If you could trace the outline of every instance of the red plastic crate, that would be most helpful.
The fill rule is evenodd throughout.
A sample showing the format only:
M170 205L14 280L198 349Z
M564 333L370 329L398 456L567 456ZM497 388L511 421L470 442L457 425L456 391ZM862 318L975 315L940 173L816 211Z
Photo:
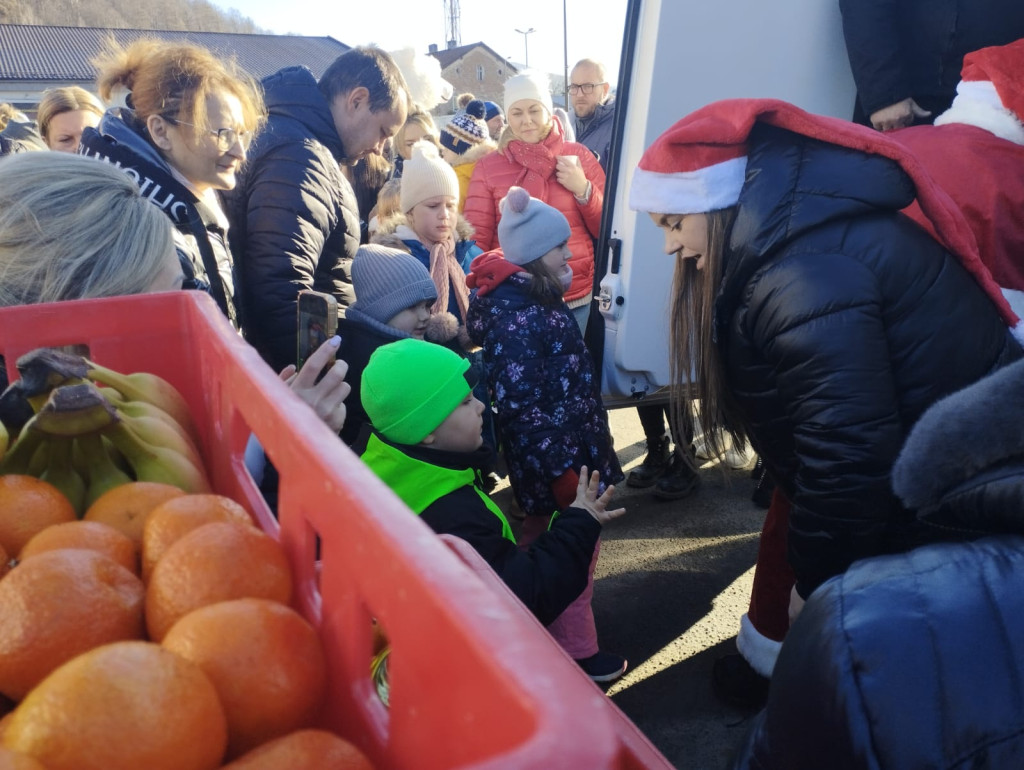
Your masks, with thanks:
M290 556L298 592L297 607L318 629L327 651L329 682L324 724L359 744L379 768L667 768L672 767L626 717L582 673L469 547L452 537L447 545L403 505L278 378L233 330L207 296L193 291L0 309L0 349L14 378L14 360L35 347L86 344L94 361L123 372L148 371L172 381L191 406L214 489L244 504L264 529L278 537ZM244 450L250 431L256 435L280 473L279 523L271 514L244 466ZM382 707L370 678L371 618L380 620L390 640L390 710ZM317 589L314 558L317 534L321 540L322 574Z

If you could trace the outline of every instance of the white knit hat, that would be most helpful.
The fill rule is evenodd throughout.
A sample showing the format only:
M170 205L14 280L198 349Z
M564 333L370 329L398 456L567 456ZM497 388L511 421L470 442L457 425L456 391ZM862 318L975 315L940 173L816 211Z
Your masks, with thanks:
M403 212L407 213L416 205L425 200L439 196L451 196L457 201L461 195L457 176L452 166L440 158L437 148L430 141L421 140L413 145L411 157L404 163L401 180L400 203Z
M506 114L513 104L521 100L528 99L540 102L547 110L550 115L553 110L549 78L545 73L537 72L527 72L511 78L505 82L504 99L504 105Z

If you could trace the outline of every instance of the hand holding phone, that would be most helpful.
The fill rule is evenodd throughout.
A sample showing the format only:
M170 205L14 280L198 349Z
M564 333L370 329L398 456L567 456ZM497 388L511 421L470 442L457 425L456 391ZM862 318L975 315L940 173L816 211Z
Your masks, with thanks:
M296 365L297 370L301 370L304 363L321 345L336 334L338 316L337 301L332 295L310 290L303 290L298 294L297 311L297 342Z

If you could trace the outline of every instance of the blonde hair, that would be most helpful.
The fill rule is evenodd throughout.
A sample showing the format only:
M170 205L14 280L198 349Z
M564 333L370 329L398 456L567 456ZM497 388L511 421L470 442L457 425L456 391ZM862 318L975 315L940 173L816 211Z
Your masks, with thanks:
M15 110L9 103L0 103L0 131L7 127L8 122L15 116Z
M401 178L388 180L378 193L376 208L376 215L379 221L383 221L401 213Z
M222 90L237 98L241 104L244 129L256 133L265 122L266 113L260 88L253 79L232 61L223 59L201 46L142 38L123 49L110 39L104 51L92 61L99 73L97 84L100 95L109 102L115 90L126 89L129 93L129 105L143 124L154 114L194 124L196 132L221 128L208 125L206 99Z
M37 124L40 135L49 147L49 127L53 118L63 113L81 110L91 112L98 116L102 117L104 113L104 107L95 96L79 86L70 86L46 90L37 108Z
M672 291L673 300L670 317L671 382L675 385L672 394L672 427L675 437L694 435L694 413L689 404L699 398L697 413L711 454L722 455L727 447L722 440L727 433L738 447L746 442L746 430L726 380L724 366L714 339L714 303L721 285L725 252L736 210L730 208L708 212L708 246L703 270L696 270L696 260L677 256ZM696 471L695 462L690 452L684 452L684 460Z
M427 140L440 149L439 132L430 114L418 107L414 107L407 117L405 122L395 135L392 142L395 154L405 157L401 150L405 144L407 128L411 125L419 126L425 133L421 140Z
M468 104L476 98L473 93L468 92L461 94L457 97L456 104L458 110L464 110Z
M125 173L106 163L67 153L30 152L3 159L3 183L0 187L0 306L7 306L142 293L148 290L174 252L172 225L164 212L142 197L136 184Z

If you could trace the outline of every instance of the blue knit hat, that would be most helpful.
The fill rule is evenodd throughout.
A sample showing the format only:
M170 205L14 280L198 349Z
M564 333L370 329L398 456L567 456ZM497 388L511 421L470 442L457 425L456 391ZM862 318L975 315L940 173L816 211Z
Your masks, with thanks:
M520 266L533 262L569 239L571 232L570 226L566 218L561 212L540 200L532 198L524 188L512 187L500 204L501 216L498 226L498 239L506 260Z
M484 101L485 113L484 120L489 121L495 117L503 115L503 113L499 105L492 101Z
M458 155L462 155L472 147L486 140L490 136L487 127L483 122L485 113L484 101L472 100L466 106L464 110L457 113L454 117L440 132L440 144Z
M398 313L423 301L436 302L437 291L428 271L420 261L407 252L374 244L368 244L359 247L351 265L351 276L357 299L349 308L364 314L385 325Z

